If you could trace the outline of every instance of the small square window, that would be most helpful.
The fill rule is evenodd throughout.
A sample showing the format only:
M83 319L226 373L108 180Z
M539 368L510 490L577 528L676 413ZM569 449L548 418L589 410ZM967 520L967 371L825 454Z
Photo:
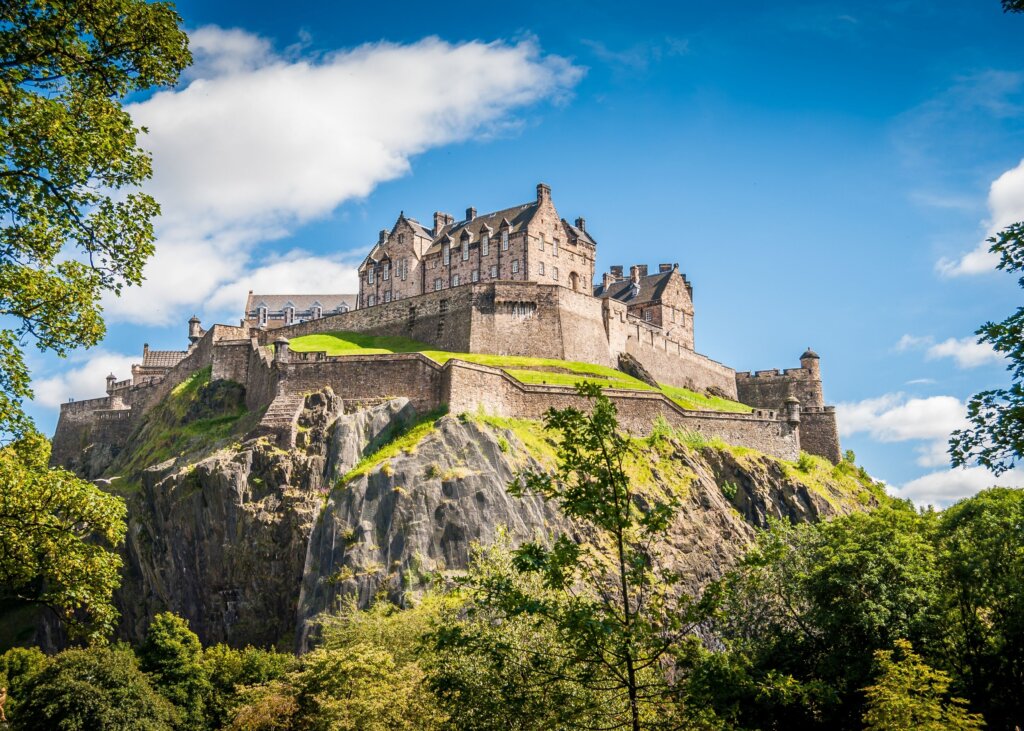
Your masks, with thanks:
M520 260L516 259L512 261L512 267L511 269L512 273L518 273L519 269L519 261Z

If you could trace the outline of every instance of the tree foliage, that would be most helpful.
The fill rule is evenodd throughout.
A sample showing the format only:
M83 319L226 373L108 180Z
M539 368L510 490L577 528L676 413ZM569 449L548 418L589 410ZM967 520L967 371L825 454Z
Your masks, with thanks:
M125 538L125 502L64 470L48 468L49 442L37 434L31 434L0 449L0 596L9 601L38 603L51 608L65 621L72 634L100 638L111 630L117 617L111 599L120 579L121 558L113 551Z
M206 706L213 691L202 660L203 652L198 636L191 631L186 620L170 612L156 614L148 628L146 638L138 653L141 669L149 675L158 691L177 708L184 724L188 728L199 729L205 726Z
M178 719L173 707L155 692L145 674L140 671L135 656L129 647L119 646L67 650L54 657L41 671L32 676L27 683L17 707L17 716L12 716L12 723L17 731L51 731L56 728L71 731L91 731L98 728L107 731L171 731Z
M985 726L981 715L969 713L966 709L967 702L961 698L949 697L950 678L947 674L929 667L912 649L910 643L905 640L896 640L894 650L877 650L874 657L879 668L878 681L865 689L867 705L863 718L865 731L903 731L910 728L919 731L974 731Z
M191 61L185 33L179 29L180 19L169 3L138 0L27 0L0 4L0 259L0 432L17 436L30 428L21 403L32 394L22 349L31 339L39 348L63 355L72 347L96 345L104 334L99 301L104 292L119 292L123 285L140 283L145 262L153 250L152 220L160 210L154 198L134 188L151 176L151 159L136 143L140 132L121 105L130 93L175 84L179 73Z

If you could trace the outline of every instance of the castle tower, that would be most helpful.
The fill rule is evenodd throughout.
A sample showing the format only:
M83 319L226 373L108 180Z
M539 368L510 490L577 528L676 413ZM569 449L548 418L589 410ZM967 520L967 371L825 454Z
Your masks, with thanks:
M820 380L820 357L809 346L806 351L800 356L800 360L801 368L805 369L811 372L813 377Z
M194 313L188 322L188 338L191 344L194 345L202 338L204 332L200 325L201 321Z

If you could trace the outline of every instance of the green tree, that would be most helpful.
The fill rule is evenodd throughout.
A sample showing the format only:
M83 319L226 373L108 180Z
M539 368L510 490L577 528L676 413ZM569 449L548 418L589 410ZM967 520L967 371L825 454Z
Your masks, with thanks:
M1020 690L1024 685L1024 521L1024 491L1018 489L992 488L947 508L941 516L939 526L941 567L944 575L952 649L951 666L956 669L958 688L970 698L974 707L983 712L990 725L1001 728L1024 726L1024 699Z
M185 728L198 729L205 727L205 705L212 691L206 671L202 662L202 647L196 634L191 631L186 620L170 612L156 614L148 628L145 640L138 652L141 669L149 675L155 688L178 709Z
M266 684L279 679L294 668L296 660L293 655L249 646L239 651L222 643L204 649L202 660L203 667L210 684L210 693L206 708L207 727L214 729L222 728L228 724L241 700L240 693L244 687Z
M596 384L581 383L576 391L593 402L590 414L574 408L548 410L544 426L558 435L557 448L558 466L554 473L527 471L508 486L513 495L538 494L557 503L563 515L574 523L580 542L562 534L549 545L528 541L514 552L513 565L518 572L540 576L545 593L524 593L514 583L499 581L481 585L479 594L500 617L528 615L543 619L555 633L559 650L567 653L563 667L574 668L574 681L604 692L603 726L638 729L664 722L672 706L671 690L663 671L673 648L691 627L686 622L686 604L678 576L665 568L656 551L677 511L679 498L666 489L639 490L631 478L630 468L637 463L637 443L619 431L615 407Z
M32 678L48 665L49 660L45 654L36 647L28 648L15 647L10 649L0 657L0 687L7 689L7 699L3 709L9 717L17 717L19 701L24 697L26 686Z
M710 704L719 715L743 726L771 725L770 721L788 728L817 728L824 721L830 728L858 728L862 711L860 690L872 680L875 649L890 649L903 638L935 651L943 645L942 594L935 540L935 514L918 514L910 506L895 502L868 513L857 513L820 523L794 526L778 522L762 534L737 568L709 588L705 598L710 615L707 627L726 643L726 657L705 657L690 682L691 704Z
M876 683L865 688L867 706L863 716L864 728L868 731L904 731L911 728L917 731L975 731L985 726L981 716L967 712L965 699L947 696L950 680L947 674L929 667L904 639L894 642L895 650L878 650L874 655L880 671Z
M58 729L69 731L171 731L177 718L173 707L152 688L146 676L139 670L135 656L129 647L96 647L68 650L54 657L48 665L29 680L17 708L17 716L11 718L12 726L20 731L51 731Z
M50 607L66 622L71 633L78 636L102 637L112 629L118 614L112 604L112 595L120 580L121 559L113 550L125 537L125 503L65 470L48 468L49 442L37 434L30 434L0 449L0 595L6 603L30 602Z
M0 434L20 435L30 428L21 403L32 394L22 349L31 340L39 348L63 355L72 347L96 345L105 333L99 303L103 292L119 292L124 285L141 283L144 263L153 251L152 221L160 209L151 196L134 189L151 175L151 158L137 145L138 129L121 106L128 94L175 83L181 70L191 62L186 34L179 29L180 19L169 3L138 0L28 0L0 3L0 209L0 351Z

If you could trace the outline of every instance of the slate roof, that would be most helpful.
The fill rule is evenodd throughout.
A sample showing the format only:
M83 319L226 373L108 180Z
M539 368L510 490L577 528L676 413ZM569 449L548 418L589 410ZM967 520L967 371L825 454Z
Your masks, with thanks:
M470 221L463 220L444 227L428 249L424 256L440 252L443 238L447 235L455 242L459 242L463 231L469 231L473 241L479 241L482 230L485 226L489 227L492 233L497 233L503 222L507 220L510 226L510 233L516 233L522 230L531 220L539 204L535 201L529 203L478 216Z
M569 223L563 218L562 222L571 233L580 241L595 246L598 244L593 239L586 231L575 226Z
M637 285L634 285L631 279L627 277L611 283L606 292L602 283L594 288L594 296L602 298L607 297L632 305L644 304L660 301L673 272L669 271L647 275L639 278Z
M295 308L296 314L309 312L314 305L319 304L322 309L322 314L327 315L339 310L344 303L349 311L356 308L357 294L256 294L250 293L247 298L246 309L246 316L256 316L258 308L262 305L266 306L269 312L281 312L289 303Z
M170 368L176 365L188 354L187 351L175 351L145 350L143 356L142 367L159 367Z

